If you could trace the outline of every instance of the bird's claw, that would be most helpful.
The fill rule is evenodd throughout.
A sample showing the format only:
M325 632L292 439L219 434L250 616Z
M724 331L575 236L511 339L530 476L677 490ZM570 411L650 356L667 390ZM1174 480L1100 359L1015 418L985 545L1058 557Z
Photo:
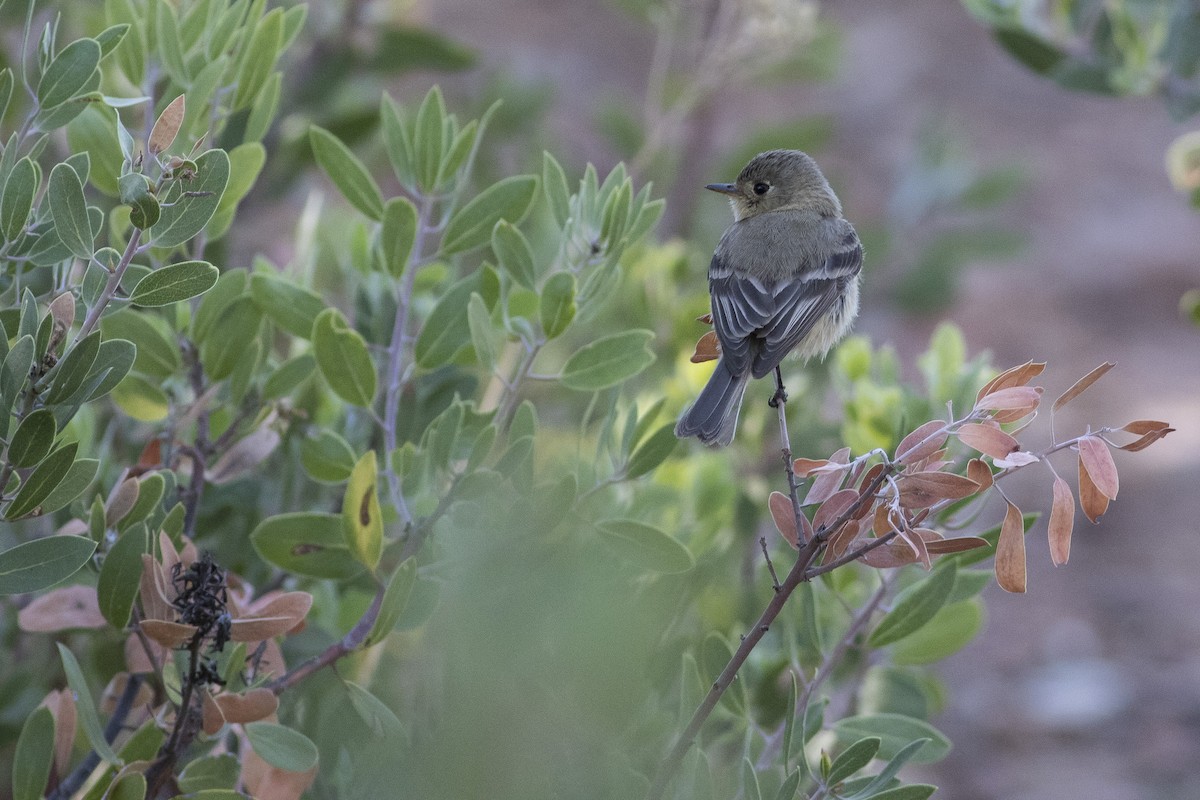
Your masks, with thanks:
M788 399L788 395L785 389L780 385L776 390L773 396L769 399L768 403L771 408L778 408L781 403L786 403Z

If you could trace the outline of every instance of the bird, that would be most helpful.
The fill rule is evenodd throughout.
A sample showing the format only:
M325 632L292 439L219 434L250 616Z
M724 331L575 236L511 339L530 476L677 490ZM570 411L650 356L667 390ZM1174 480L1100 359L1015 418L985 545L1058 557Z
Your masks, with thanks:
M708 184L706 189L728 196L735 220L722 236L711 260L708 274L712 323L720 346L720 358L706 386L679 419L674 432L678 438L696 437L710 447L726 446L732 442L748 380L776 373L777 389L770 402L773 407L786 399L779 366L790 352L806 360L823 356L847 333L858 312L863 249L853 226L842 216L842 205L812 157L798 150L779 149L761 153L752 158L733 183Z

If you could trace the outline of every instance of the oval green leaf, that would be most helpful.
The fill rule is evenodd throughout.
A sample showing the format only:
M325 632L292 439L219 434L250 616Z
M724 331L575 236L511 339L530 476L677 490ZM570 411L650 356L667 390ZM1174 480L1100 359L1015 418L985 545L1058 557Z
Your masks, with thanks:
M866 737L878 737L881 742L877 757L884 760L889 760L910 743L920 739L929 739L911 758L916 763L933 763L945 757L951 748L951 743L947 737L931 725L921 720L898 714L881 713L870 715L861 715L844 718L834 723L833 728L841 742L854 742Z
M73 575L90 559L96 548L96 543L87 538L67 535L56 535L30 541L0 553L0 595L18 594L39 591L50 587Z
M418 222L417 208L407 198L397 197L389 199L384 207L381 227L379 233L379 245L385 268L394 277L400 277L406 269L415 239Z
M136 524L119 536L106 555L98 577L97 592L100 611L106 620L118 630L123 630L129 621L134 601L137 595L142 567L141 555L150 551L147 529L144 524Z
M648 346L654 335L650 330L636 329L603 337L581 348L569 358L563 369L561 382L568 388L581 391L597 391L617 385L641 372L655 360L655 356Z
M935 663L957 652L976 637L983 625L983 607L978 599L973 598L944 606L928 623L896 645L892 652L892 659L896 664L913 665Z
M36 93L39 106L46 110L57 107L80 94L97 68L102 54L100 45L96 40L84 38L70 43L57 55L46 69L39 81Z
M19 468L30 467L38 463L49 454L58 431L54 415L50 409L42 408L32 412L21 421L13 435L8 447L7 456L10 465Z
M37 188L38 174L33 162L25 156L14 165L4 185L3 193L0 197L0 230L7 241L13 241L24 231L27 222Z
M101 348L102 336L101 331L94 331L81 341L75 342L55 370L53 382L45 397L45 403L49 405L70 402L95 373L94 366Z
M296 512L272 516L262 521L251 534L250 540L258 554L267 562L288 572L320 579L347 580L361 574L363 567L351 554L347 545L341 515L316 512Z
M357 209L372 220L378 221L382 219L384 210L382 195L377 184L363 164L340 139L321 127L314 125L309 128L309 140L318 163L346 199Z
M490 186L454 213L447 225L441 243L441 255L446 256L471 250L488 243L494 226L501 218L515 224L523 218L530 206L537 190L538 179L531 175L510 176Z
M213 287L219 276L218 268L207 262L198 260L181 262L163 267L152 272L140 280L131 292L131 301L137 305L147 307L163 306L201 295Z
M334 392L345 401L358 406L368 407L374 399L377 377L366 343L362 336L352 329L339 311L333 308L328 308L316 317L312 331L313 348L319 369Z
M869 637L868 644L872 647L882 647L897 641L913 633L932 620L945 603L955 583L956 569L954 562L945 562L924 579L901 592L897 597L890 612L884 616Z
M312 335L315 319L326 309L326 304L318 294L283 277L265 272L257 272L250 276L250 290L254 301L269 319L285 331L306 340Z
M230 178L230 158L224 150L211 149L197 157L195 175L192 179L173 182L165 191L161 199L161 215L151 230L150 240L155 247L174 248L190 240L203 229L215 213Z
M540 320L543 331L548 339L553 339L562 334L574 319L576 314L576 284L574 275L567 272L559 272L550 276L543 289L540 300Z
M56 232L60 240L75 257L89 259L94 251L92 232L82 183L74 168L68 164L59 163L51 171L48 185L47 196Z
M9 520L17 519L37 512L42 503L67 475L74 458L78 446L77 442L71 442L54 451L37 466L22 485L5 512L4 517Z
M121 761L112 749L104 735L94 703L86 680L74 655L63 643L56 643L69 686L75 696L78 717L85 734L95 753L112 766L121 766Z
M659 573L677 573L689 571L694 565L694 558L686 546L659 529L647 524L631 519L617 519L600 522L597 526L602 541L619 555L637 565Z
M314 743L301 733L285 726L267 722L253 722L243 726L254 752L270 765L289 772L304 772L315 766L318 760L318 752Z
M54 756L55 724L50 710L43 706L36 709L26 720L21 729L12 763L12 800L39 800L43 797Z
M310 477L324 483L339 483L348 479L356 463L356 458L352 448L343 438L333 431L323 430L314 437L304 439L301 445L301 464Z
M382 641L395 627L406 607L416 579L416 562L412 557L404 561L395 572L389 582L382 600L379 613L364 643L366 647L370 647Z

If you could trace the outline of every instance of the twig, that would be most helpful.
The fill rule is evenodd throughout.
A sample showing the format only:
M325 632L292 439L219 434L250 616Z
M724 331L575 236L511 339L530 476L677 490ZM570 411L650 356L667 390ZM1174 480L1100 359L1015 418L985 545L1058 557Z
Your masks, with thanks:
M335 663L339 659L358 649L365 641L380 612L386 585L380 585L369 607L353 628L341 639L332 644L319 654L277 679L266 685L277 695L316 672Z
M110 275L106 284L100 296L90 310L75 338L74 342L80 342L95 328L108 304L114 295L128 267L138 248L143 230L135 227L118 263Z
M781 588L779 582L774 566L769 554L765 536L760 536L759 541L760 547L767 565L770 574L772 578L772 587L777 593Z

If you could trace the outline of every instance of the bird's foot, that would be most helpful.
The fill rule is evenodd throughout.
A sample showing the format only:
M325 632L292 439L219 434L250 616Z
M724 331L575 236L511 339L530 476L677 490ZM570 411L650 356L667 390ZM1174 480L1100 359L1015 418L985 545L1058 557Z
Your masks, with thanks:
M771 408L778 408L781 403L786 403L788 399L788 395L784 387L781 384L776 390L772 397L769 399L768 403Z

